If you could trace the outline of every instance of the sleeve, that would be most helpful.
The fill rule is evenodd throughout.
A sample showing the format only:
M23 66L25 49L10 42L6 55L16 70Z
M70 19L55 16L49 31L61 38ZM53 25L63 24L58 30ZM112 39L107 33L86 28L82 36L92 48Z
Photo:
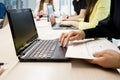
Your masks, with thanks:
M116 27L112 25L110 21L110 17L107 18L99 22L98 26L95 28L88 29L84 30L86 37L84 38L96 38L105 37L109 37L112 38L110 37L115 38L120 38L120 32L115 28Z
M99 22L100 21L106 18L106 16L107 18L110 13L110 2L112 1L108 0L97 0L100 2L97 2L90 16L89 22L79 22L79 24L78 28L82 30L90 28L93 28L97 26ZM107 4L104 3L108 2L107 3Z

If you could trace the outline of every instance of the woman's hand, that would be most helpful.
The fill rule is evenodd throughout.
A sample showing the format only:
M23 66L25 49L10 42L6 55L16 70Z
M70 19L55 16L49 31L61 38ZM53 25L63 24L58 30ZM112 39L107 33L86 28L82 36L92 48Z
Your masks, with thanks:
M82 31L71 31L68 33L62 33L62 34L59 39L61 46L66 47L69 41L79 40L84 39L85 35L86 34Z
M38 12L37 16L43 16L43 12L44 13L42 9L40 12Z
M89 62L95 64L97 64L105 68L120 68L120 53L113 50L103 50L105 51L98 52L94 54L95 59L91 60L86 60Z

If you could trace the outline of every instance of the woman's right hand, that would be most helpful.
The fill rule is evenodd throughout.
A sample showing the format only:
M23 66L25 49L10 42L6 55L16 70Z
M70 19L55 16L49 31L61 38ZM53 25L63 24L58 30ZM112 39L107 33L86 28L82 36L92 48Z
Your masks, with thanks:
M69 41L80 40L85 38L85 34L84 31L80 31L82 30L78 31L71 31L68 33L62 33L59 39L59 41L61 46L66 47Z
M43 14L43 10L39 11L41 12L38 12L37 16L42 16Z

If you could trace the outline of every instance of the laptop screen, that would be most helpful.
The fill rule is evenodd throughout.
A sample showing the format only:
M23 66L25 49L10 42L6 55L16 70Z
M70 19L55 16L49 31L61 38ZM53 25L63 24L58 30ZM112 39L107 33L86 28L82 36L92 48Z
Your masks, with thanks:
M10 23L11 32L12 32L13 39L15 46L17 54L18 53L23 49L23 47L27 45L31 42L38 37L37 30L36 32L35 24L33 18L32 13L30 9L12 9L14 10L9 10L7 11L9 23Z

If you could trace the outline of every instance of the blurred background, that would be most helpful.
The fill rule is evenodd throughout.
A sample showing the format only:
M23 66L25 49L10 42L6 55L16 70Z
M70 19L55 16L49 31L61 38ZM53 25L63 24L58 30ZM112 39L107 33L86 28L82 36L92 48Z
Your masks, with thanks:
M0 2L4 3L7 9L14 9L27 8L31 8L33 12L36 6L40 1L41 0L0 0ZM54 6L57 7L55 8L59 10L60 14L65 13L67 13L69 15L75 14L74 13L72 2L74 0L54 0Z

